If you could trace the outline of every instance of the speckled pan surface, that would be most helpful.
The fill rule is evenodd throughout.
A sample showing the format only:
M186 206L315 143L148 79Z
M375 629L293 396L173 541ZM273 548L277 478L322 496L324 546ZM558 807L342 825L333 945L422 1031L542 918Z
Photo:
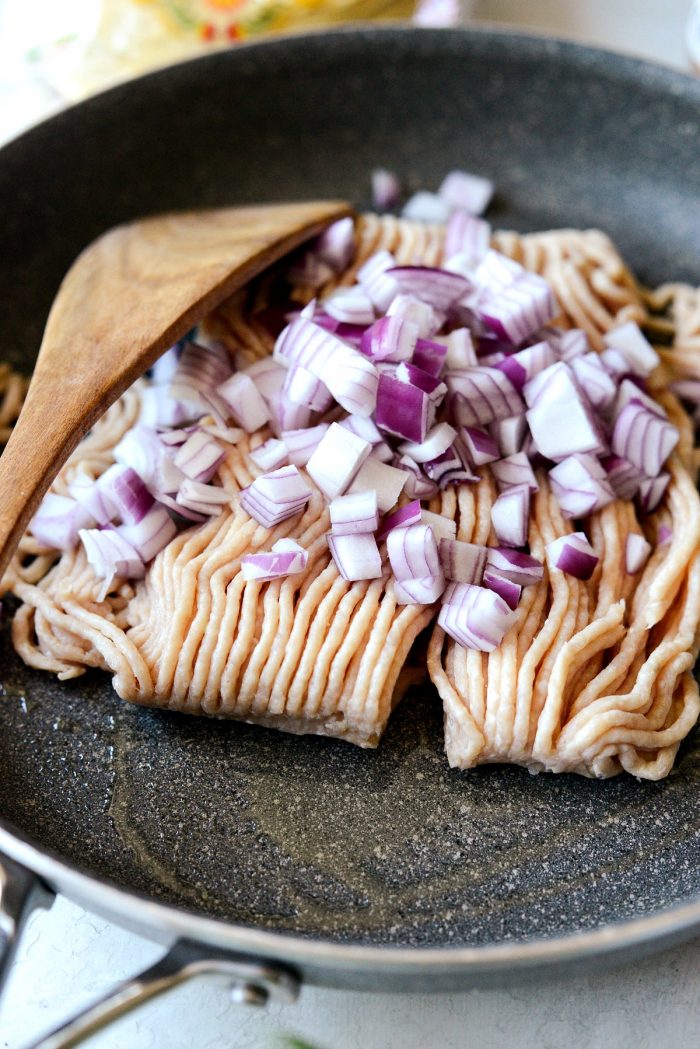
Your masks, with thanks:
M487 767L464 773L449 770L442 752L440 701L428 688L408 695L377 752L360 751L341 743L130 708L118 701L99 674L63 685L20 666L3 631L0 647L0 816L69 863L155 900L250 927L340 943L440 946L481 946L558 936L656 912L700 897L700 737L688 740L669 779L659 784L529 775L521 769ZM504 33L368 30L271 42L195 61L110 92L41 126L0 152L0 285L3 307L3 353L29 369L52 296L70 260L94 236L123 219L170 208L327 196L367 203L368 171L380 164L398 170L409 184L433 188L448 168L459 166L493 176L500 187L493 221L520 229L597 225L611 233L637 272L650 282L681 278L700 281L700 85L664 70L572 46Z

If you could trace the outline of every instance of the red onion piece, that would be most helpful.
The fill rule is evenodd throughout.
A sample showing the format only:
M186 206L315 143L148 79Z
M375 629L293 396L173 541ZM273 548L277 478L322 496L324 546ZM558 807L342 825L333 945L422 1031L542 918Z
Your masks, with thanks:
M489 179L459 170L452 170L444 179L438 191L438 195L453 209L462 209L470 215L476 216L482 214L486 209L494 193L494 183Z
M447 579L451 581L481 585L482 579L486 565L488 551L486 547L453 539L441 538L439 544L439 555L442 568Z
M362 333L361 351L373 361L388 360L393 361L410 360L414 353L418 336L418 327L410 321L398 316L385 316L376 321Z
M336 274L344 272L349 266L355 256L355 240L354 223L352 217L345 217L334 222L323 231L316 240L313 249L320 258L329 265Z
M172 398L168 395L166 385L151 385L141 390L141 407L138 421L148 427L154 428L162 426L180 426L190 421L198 415L200 408Z
M506 357L497 365L508 377L515 387L519 391L540 372L552 365L557 359L551 346L546 342L540 342Z
M348 489L348 493L354 493L366 489L370 489L376 493L379 509L383 513L392 509L398 500L408 480L408 473L373 458L369 457L361 466Z
M142 578L145 574L145 566L138 553L128 541L112 529L99 530L93 529L81 529L78 535L84 546L88 561L97 577L105 579L105 585L102 589L102 600L105 597L115 577L122 578Z
M193 480L206 483L213 477L225 456L225 452L214 438L198 430L190 435L184 445L179 448L174 459L174 465L188 477Z
M355 581L381 578L382 572L381 559L375 538L370 534L340 535L327 534L327 540L331 555L342 578L348 581Z
M437 542L444 538L449 539L456 539L456 522L439 514L423 509L421 513L421 519L422 523L430 526Z
M569 518L582 518L603 508L615 499L615 493L607 477L606 471L597 459L591 455L576 454L563 460L555 467L549 471L551 490L558 502L563 515Z
M603 454L607 451L600 427L569 366L562 362L558 362L539 374L524 390L525 398L531 406L526 415L530 430L537 450L545 457L557 461L575 453L591 452L595 454ZM535 397L533 401L533 383L537 384Z
M333 499L344 492L371 451L371 444L336 423L332 423L308 461L306 468L309 475L328 499Z
M679 433L670 423L654 414L641 404L630 402L621 412L615 421L611 444L614 453L625 458L641 470L649 477L656 477L679 440Z
M404 455L394 459L394 466L407 472L407 480L404 490L406 495L413 499L431 499L438 493L438 485L426 477L417 463L408 456Z
M240 371L239 374L250 377L261 394L268 401L282 390L287 373L287 368L270 357L260 360Z
M307 369L302 366L291 366L287 373L281 398L310 411L326 412L333 404L333 399L325 384Z
M401 293L412 296L440 311L448 310L451 305L466 295L472 288L471 282L461 275L440 268L415 265L417 266L399 266L388 271L397 283Z
M648 410L662 419L668 419L665 410L655 399L642 390L633 380L627 378L622 380L617 391L614 408L614 418L616 419L628 404L640 404Z
M265 472L277 469L282 466L287 464L289 459L288 448L285 441L273 438L268 440L249 453L250 457L257 466Z
M492 568L487 567L483 574L483 585L497 594L503 599L511 610L517 609L519 603L522 590L522 586L509 579Z
M508 339L514 344L520 343L552 319L558 311L558 307L548 283L536 274L527 273L520 276L497 294L487 294L480 299L476 311L478 316L491 327L499 337Z
M444 225L447 221L451 210L448 204L436 194L425 191L418 191L409 198L402 210L402 217L414 221ZM431 4L436 1L431 0Z
M37 541L47 548L68 551L76 546L80 532L95 524L95 520L91 513L74 499L50 492L45 495L39 508L30 522L29 529Z
M236 373L217 387L216 391L223 399L229 407L234 419L246 432L251 433L266 424L270 418L270 413L266 403L251 377L243 373Z
M377 541L380 542L385 538L392 529L405 527L422 522L422 509L419 501L415 500L387 515L382 520L376 535Z
M643 513L651 513L658 507L661 502L670 481L670 475L667 473L662 473L654 478L646 478L640 482L638 497L640 508Z
M437 336L436 340L442 342L446 347L445 368L452 370L460 370L477 366L477 358L471 333L468 328L462 327L454 330L445 336Z
M413 296L401 293L396 295L392 300L387 309L387 316L398 317L415 326L418 336L422 338L428 338L435 334L443 324L444 314L440 313L431 305Z
M532 468L530 461L525 453L519 452L491 464L491 468L493 475L496 480L500 490L504 491L515 486L527 485L531 492L538 491L539 487Z
M282 539L273 544L270 552L246 555L241 558L241 570L245 580L269 581L304 571L308 562L308 552L292 539Z
M546 550L550 568L556 568L581 580L588 580L593 573L598 563L599 559L583 532L579 532L561 537L547 544Z
M315 289L319 289L333 279L335 272L314 250L308 249L296 258L287 269L286 278L290 284Z
M626 376L630 376L633 374L627 357L618 349L611 347L606 349L600 354L600 358L604 366L611 376L617 381Z
M700 380L685 379L675 381L670 384L670 390L680 399L694 407L700 405Z
M368 325L373 323L375 319L374 307L368 294L359 285L349 288L344 288L337 291L324 300L323 305L325 312L338 321L354 325Z
M524 546L527 542L530 504L530 489L528 484L522 484L505 490L495 501L491 509L491 520L499 543L507 546L518 547Z
M312 493L294 465L290 465L260 476L246 489L241 494L241 507L264 527L270 528L302 511Z
M489 249L491 230L489 223L458 207L451 215L448 221L446 230L444 254L447 261L444 268L451 268L451 262L457 256L461 264L470 271L477 266L484 257Z
M471 460L477 466L493 462L499 458L499 451L496 441L492 435L486 431L472 427L462 427L460 431L460 437L464 444Z
M440 342L418 338L412 358L412 364L421 370L437 378L441 373L446 360L448 349L447 345Z
M399 445L399 451L403 454L409 455L416 463L425 463L435 459L449 449L454 442L457 435L456 429L444 422L435 426L427 435L424 441L420 443L410 442L405 442Z
M544 574L544 566L540 561L528 554L508 548L488 548L487 557L487 564L500 575L522 586L532 585L542 581Z
M155 387L166 386L168 385L176 373L183 344L178 343L168 349L155 361L150 370L150 378L152 383Z
M673 532L671 528L666 525L661 525L658 530L657 537L657 545L661 546L669 542L673 537Z
M441 403L447 391L447 386L437 377L423 370L410 362L402 361L397 366L395 370L395 376L399 381L411 384L427 393L432 403L436 406Z
M470 464L463 459L456 444L435 458L424 463L423 469L429 478L438 483L439 487L442 489L452 484L475 483L479 481L480 477L472 471Z
M230 502L231 495L220 487L186 479L179 488L176 499L177 512L181 512L180 507L205 516L212 516L220 513L224 505Z
M477 286L492 294L498 294L515 281L526 274L526 270L517 262L491 248L486 254L475 271L473 279Z
M370 418L355 415L351 415L339 421L338 425L373 445L377 445L383 443L383 437L373 420Z
M625 565L627 574L635 574L639 573L646 563L651 552L651 546L643 536L637 533L631 533L627 536L625 550Z
M445 380L450 394L454 395L450 402L451 410L458 425L470 427L481 427L495 420L522 414L524 407L522 399L508 378L499 369L480 366L475 368L446 371Z
M658 355L635 322L629 321L607 332L603 339L605 346L618 350L628 361L630 371L639 376L646 377L659 365Z
M629 501L634 498L639 489L640 484L644 479L644 474L635 466L625 459L618 456L609 456L602 460L601 464L606 471L607 479L617 498Z
M418 604L423 605L429 605L435 603L441 596L445 587L445 578L440 572L438 575L415 579L413 578L402 581L394 580L394 595L398 605Z
M102 496L113 510L106 521L99 522L105 524L117 517L125 524L138 524L152 507L154 500L140 476L131 468L116 464L103 473L96 484Z
M358 282L368 294L376 309L380 312L385 312L398 293L398 286L393 278L387 275L387 271L393 268L396 264L394 257L387 250L380 250L368 259L357 272L356 277Z
M401 186L397 175L393 172L379 168L371 172L371 182L372 200L374 209L380 212L392 211L398 205L401 195Z
M379 511L376 490L363 490L338 497L331 501L329 509L333 535L356 534L364 534L376 531L379 523Z
M135 549L144 563L149 562L172 540L177 533L177 527L170 517L165 508L156 504L137 524L122 524L116 529L117 533Z
M489 427L491 436L497 444L500 454L504 458L514 455L523 451L526 439L529 433L526 418L524 414L494 421Z
M617 388L615 382L606 369L599 355L592 352L574 357L571 362L571 367L582 390L595 409L602 410L607 408L614 402L617 392Z
M168 509L175 515L185 521L200 523L204 522L208 516L214 516L207 511L205 514L191 509L176 501L176 499L165 493L157 492L156 495L157 501Z
M294 466L306 466L311 456L318 446L330 426L326 423L322 423L313 427L282 431L282 443L286 451L286 458L272 465L263 467L263 469L272 469L284 463L288 459Z
M217 392L217 388L230 376L232 371L227 352L223 346L216 344L206 347L189 341L183 347L176 370L168 389L168 395L175 400L196 404L207 411L211 411L219 422L224 424L229 413L228 405Z
M416 524L405 527L391 529L386 538L388 556L394 576L400 582L410 579L435 578L441 574L441 569L436 539L430 526L425 524Z
M464 647L492 653L500 644L515 621L516 615L499 595L486 588L463 583L450 583L444 593L442 606L438 618L438 623L456 642Z
M586 333L579 329L572 329L562 333L556 341L555 347L561 360L565 362L571 362L578 356L586 354L590 351L590 345Z
M204 432L220 440L230 444L237 444L242 438L244 434L243 430L239 428L229 427L223 427L216 424L200 423L199 428Z
M422 443L425 439L428 429L430 414L430 402L428 394L410 383L382 374L379 378L375 419L377 426L390 433L416 443Z

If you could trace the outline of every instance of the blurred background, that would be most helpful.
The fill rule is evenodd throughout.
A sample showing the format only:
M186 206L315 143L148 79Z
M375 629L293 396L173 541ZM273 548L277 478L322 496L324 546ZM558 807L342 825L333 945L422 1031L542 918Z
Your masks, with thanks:
M131 76L215 48L238 46L242 41L268 34L361 20L411 18L425 25L496 23L550 33L648 58L687 70L693 53L700 65L700 22L691 0L0 0L0 143L72 101Z
M689 0L418 0L373 0L0 0L0 144L71 102L140 72L215 48L232 47L266 33L298 31L306 27L371 18L410 18L427 25L496 23L564 37L647 58L687 71L700 68L700 7ZM664 1044L684 1049L697 1045L697 1023L700 1016L700 940L612 973L586 974L538 986L447 995L365 995L306 988L298 1004L254 1012L233 1004L219 989L199 984L184 987L90 1043L101 1049L280 1049L309 1044L322 1049L433 1049L499 1049L516 1043L519 1049L556 1049L572 1043L580 1049L655 1049ZM162 948L116 927L60 898L49 912L35 913L25 931L9 985L0 1024L0 1049L14 1049L157 958Z

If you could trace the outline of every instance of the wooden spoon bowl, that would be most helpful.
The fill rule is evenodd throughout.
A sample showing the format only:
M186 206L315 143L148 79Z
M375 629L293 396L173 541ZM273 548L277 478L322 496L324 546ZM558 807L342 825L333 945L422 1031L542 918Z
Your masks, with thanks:
M82 252L65 277L50 312L34 373L19 420L0 459L0 578L46 491L81 438L112 403L168 348L222 301L290 251L322 231L328 224L352 212L345 202L326 201L185 212L147 218L109 230Z

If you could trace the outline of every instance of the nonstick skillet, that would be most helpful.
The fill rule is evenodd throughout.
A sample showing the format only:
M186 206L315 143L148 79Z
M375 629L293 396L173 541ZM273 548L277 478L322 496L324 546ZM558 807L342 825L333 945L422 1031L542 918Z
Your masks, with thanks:
M57 892L168 945L164 960L47 1046L75 1044L81 1032L198 971L217 974L245 1000L294 995L299 980L350 988L443 990L511 980L634 956L688 937L700 927L700 734L686 740L672 774L662 783L638 783L627 777L601 782L495 766L452 772L443 755L440 702L428 686L409 691L376 753L336 742L130 707L115 697L105 676L94 674L66 684L25 668L13 653L6 628L0 634L0 846L6 857L0 879L6 961L26 910ZM60 277L81 248L105 229L132 217L179 208L329 196L368 205L369 172L378 165L398 171L409 187L433 187L454 166L492 176L498 185L493 224L519 229L598 226L610 233L643 281L700 280L700 84L668 70L570 44L501 32L387 28L350 30L250 45L180 65L114 89L44 123L0 151L2 355L28 372Z

